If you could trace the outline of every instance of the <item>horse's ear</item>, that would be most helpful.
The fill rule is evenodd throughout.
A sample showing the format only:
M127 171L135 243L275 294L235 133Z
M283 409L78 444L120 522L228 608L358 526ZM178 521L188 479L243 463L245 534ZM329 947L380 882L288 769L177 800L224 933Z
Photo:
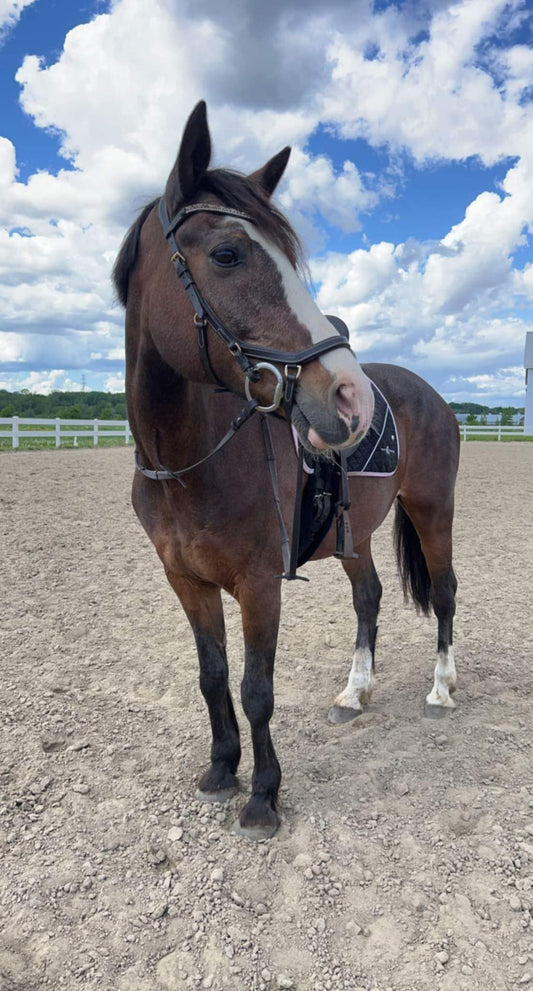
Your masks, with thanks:
M259 184L268 197L272 195L280 180L284 172L292 149L288 146L281 151L267 162L262 168L249 175L249 179Z
M177 158L168 179L165 194L168 209L171 214L177 210L179 204L192 198L199 186L202 178L209 165L211 154L211 142L207 119L206 101L200 101L193 110L186 124Z

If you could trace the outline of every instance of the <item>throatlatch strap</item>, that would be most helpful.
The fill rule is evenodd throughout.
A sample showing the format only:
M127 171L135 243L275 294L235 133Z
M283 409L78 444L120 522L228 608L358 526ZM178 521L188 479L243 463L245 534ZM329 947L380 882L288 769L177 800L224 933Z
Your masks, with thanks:
M258 406L258 402L252 399L231 423L229 430L210 453L195 463L180 470L170 470L161 465L159 469L149 469L141 465L137 449L135 453L135 460L136 468L140 473L153 480L162 481L177 480L183 487L187 487L181 476L195 469L208 461L222 449L235 435L238 431L250 418Z

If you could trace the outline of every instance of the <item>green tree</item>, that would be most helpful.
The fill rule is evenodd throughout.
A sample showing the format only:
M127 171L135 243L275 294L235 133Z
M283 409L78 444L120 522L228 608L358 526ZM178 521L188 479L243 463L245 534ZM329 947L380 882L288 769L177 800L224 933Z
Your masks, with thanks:
M478 421L478 418L476 413L472 412L470 412L467 417L466 423L469 425L477 425Z
M513 416L515 412L514 407L503 407L501 414L501 422L500 420L502 426L508 426L512 425L513 420Z

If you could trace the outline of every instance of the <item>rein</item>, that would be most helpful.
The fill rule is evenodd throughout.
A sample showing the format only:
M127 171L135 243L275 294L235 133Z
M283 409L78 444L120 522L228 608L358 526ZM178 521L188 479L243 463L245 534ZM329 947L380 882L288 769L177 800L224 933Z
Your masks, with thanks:
M162 196L157 207L160 221L171 251L171 262L193 306L200 358L206 375L220 390L229 391L212 367L209 357L207 330L209 326L226 346L245 374L244 389L248 401L214 449L202 459L180 470L169 470L162 465L157 469L150 469L142 465L137 450L135 454L136 469L148 478L159 481L177 480L185 488L182 476L205 463L226 445L255 412L263 414L274 413L281 405L290 426L297 382L303 365L332 350L339 348L351 348L348 340L339 334L333 335L299 352L286 352L243 342L225 325L202 295L195 282L185 257L180 250L175 235L180 226L192 215L199 212L207 212L233 216L256 223L250 215L235 209L214 204L198 203L182 207L171 220L168 214L165 200ZM263 438L280 530L284 573L278 578L308 580L296 574L300 525L300 512L303 487L303 446L299 447L297 484L291 548L282 514L278 488L276 462L267 418L262 415ZM276 381L272 402L269 406L261 406L251 395L250 383L259 381L261 369L273 374ZM349 532L347 510L350 504L347 483L343 488L343 500L338 509L338 522L341 514ZM283 375L274 363L284 364ZM350 545L347 556L357 556ZM249 359L258 359L254 364Z

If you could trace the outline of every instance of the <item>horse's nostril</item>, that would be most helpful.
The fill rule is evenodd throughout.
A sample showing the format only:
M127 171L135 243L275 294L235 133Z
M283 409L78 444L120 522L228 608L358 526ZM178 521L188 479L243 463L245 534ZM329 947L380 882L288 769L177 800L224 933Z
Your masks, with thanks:
M335 403L338 413L346 422L349 426L352 433L356 431L359 424L359 417L353 412L356 405L355 391L352 385L342 384L337 387L335 394Z

